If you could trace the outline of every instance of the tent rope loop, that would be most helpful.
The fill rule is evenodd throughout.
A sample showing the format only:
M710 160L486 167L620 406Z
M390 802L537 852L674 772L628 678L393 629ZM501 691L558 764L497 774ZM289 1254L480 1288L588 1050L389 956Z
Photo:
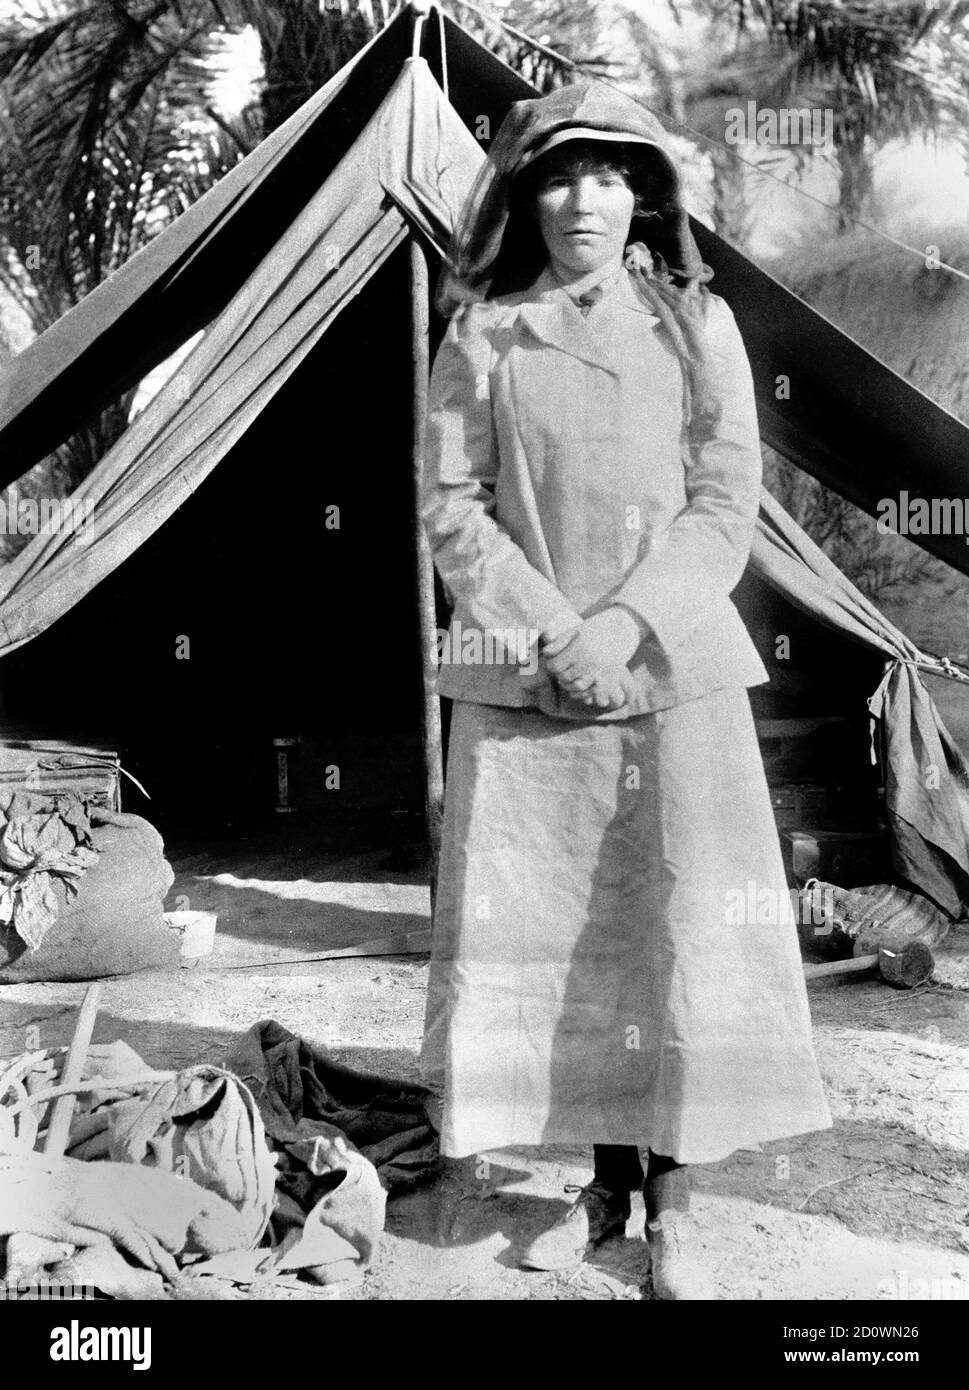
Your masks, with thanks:
M412 58L420 58L422 34L426 13L419 10L416 16L412 42ZM413 7L417 10L417 5Z
M924 654L917 658L895 657L894 665L904 664L964 683L969 683L969 674L954 664L949 657L936 658Z
M416 17L412 42L412 58L420 57L425 19L433 12L437 20L441 68L441 79L440 84L445 98L449 98L445 28L443 11L439 5L431 5L428 0L411 0L411 7L416 13Z

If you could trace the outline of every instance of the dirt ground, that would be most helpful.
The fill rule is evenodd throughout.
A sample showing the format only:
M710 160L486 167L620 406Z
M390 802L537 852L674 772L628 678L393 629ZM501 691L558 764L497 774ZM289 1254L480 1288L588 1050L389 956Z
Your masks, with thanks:
M813 985L810 992L819 1057L835 1122L833 1130L736 1153L723 1162L694 1169L695 1203L720 1299L969 1298L969 926L959 926L940 950L935 980L915 991L902 993L867 979ZM269 835L206 850L169 846L179 876L167 905L219 912L215 953L197 966L104 981L95 1042L124 1039L150 1063L164 1068L221 1059L231 1042L257 1020L271 1016L357 1067L415 1080L427 970L426 954L306 961L318 951L428 928L427 875L406 848L391 849L385 828L348 825L325 830L288 818ZM445 1180L392 1200L377 1265L361 1286L335 1290L253 1287L212 1296L410 1300L637 1299L650 1297L642 1206L635 1206L625 1239L612 1240L570 1277L521 1271L515 1261L520 1242L563 1210L566 1184L588 1181L590 1155L579 1151L544 1149L486 1155L452 1165ZM27 1025L40 1027L42 1047L68 1042L83 984L0 986L0 1057L22 1051Z

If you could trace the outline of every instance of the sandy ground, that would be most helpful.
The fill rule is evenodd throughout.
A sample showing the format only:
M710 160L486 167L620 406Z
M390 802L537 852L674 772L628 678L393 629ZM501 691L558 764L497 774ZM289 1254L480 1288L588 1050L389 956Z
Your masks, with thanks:
M935 980L914 992L897 992L871 979L811 987L817 1048L835 1121L833 1130L734 1154L727 1161L694 1169L695 1204L720 1299L735 1300L906 1297L969 1298L969 927L955 929L940 955ZM320 842L320 830L288 821L268 837L173 857L179 875L167 905L219 911L215 954L196 967L105 981L95 1041L125 1040L154 1065L169 1067L222 1058L230 1042L260 1018L273 1017L353 1065L402 1078L416 1078L427 967L426 956L390 956L306 962L317 951L429 926L427 874L384 843L381 832L352 826L327 834L325 848L294 848L294 841ZM362 1286L335 1295L355 1299L648 1299L650 1292L641 1203L635 1206L625 1239L611 1240L571 1277L521 1271L515 1261L520 1243L564 1209L566 1184L589 1180L589 1154L549 1149L494 1154L453 1165L447 1179L390 1201L387 1230L375 1267ZM0 986L0 1057L21 1051L28 1025L39 1027L43 1047L67 1042L83 984ZM249 1297L334 1297L309 1289L249 1289Z

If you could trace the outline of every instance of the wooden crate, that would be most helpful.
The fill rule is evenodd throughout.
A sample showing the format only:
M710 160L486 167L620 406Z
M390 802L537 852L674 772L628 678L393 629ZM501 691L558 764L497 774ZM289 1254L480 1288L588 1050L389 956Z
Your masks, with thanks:
M22 789L39 793L74 792L110 809L120 810L120 755L105 741L74 737L48 737L34 729L8 728L0 736L0 789Z
M756 720L758 737L778 830L872 831L882 819L878 769L871 764L868 716L823 716Z

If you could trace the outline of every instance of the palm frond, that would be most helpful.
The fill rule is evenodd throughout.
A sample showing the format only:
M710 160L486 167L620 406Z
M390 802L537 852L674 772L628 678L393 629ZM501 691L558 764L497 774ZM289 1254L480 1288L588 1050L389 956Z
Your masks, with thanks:
M893 0L731 0L730 12L738 33L747 34L753 79L756 64L763 65L765 48L785 47L795 60L785 68L789 97L803 92L809 86L841 112L848 128L863 131L879 143L923 129L961 128L969 116L969 0L912 0L902 5ZM723 18L723 7L716 5L716 13ZM754 17L756 30L747 22Z

